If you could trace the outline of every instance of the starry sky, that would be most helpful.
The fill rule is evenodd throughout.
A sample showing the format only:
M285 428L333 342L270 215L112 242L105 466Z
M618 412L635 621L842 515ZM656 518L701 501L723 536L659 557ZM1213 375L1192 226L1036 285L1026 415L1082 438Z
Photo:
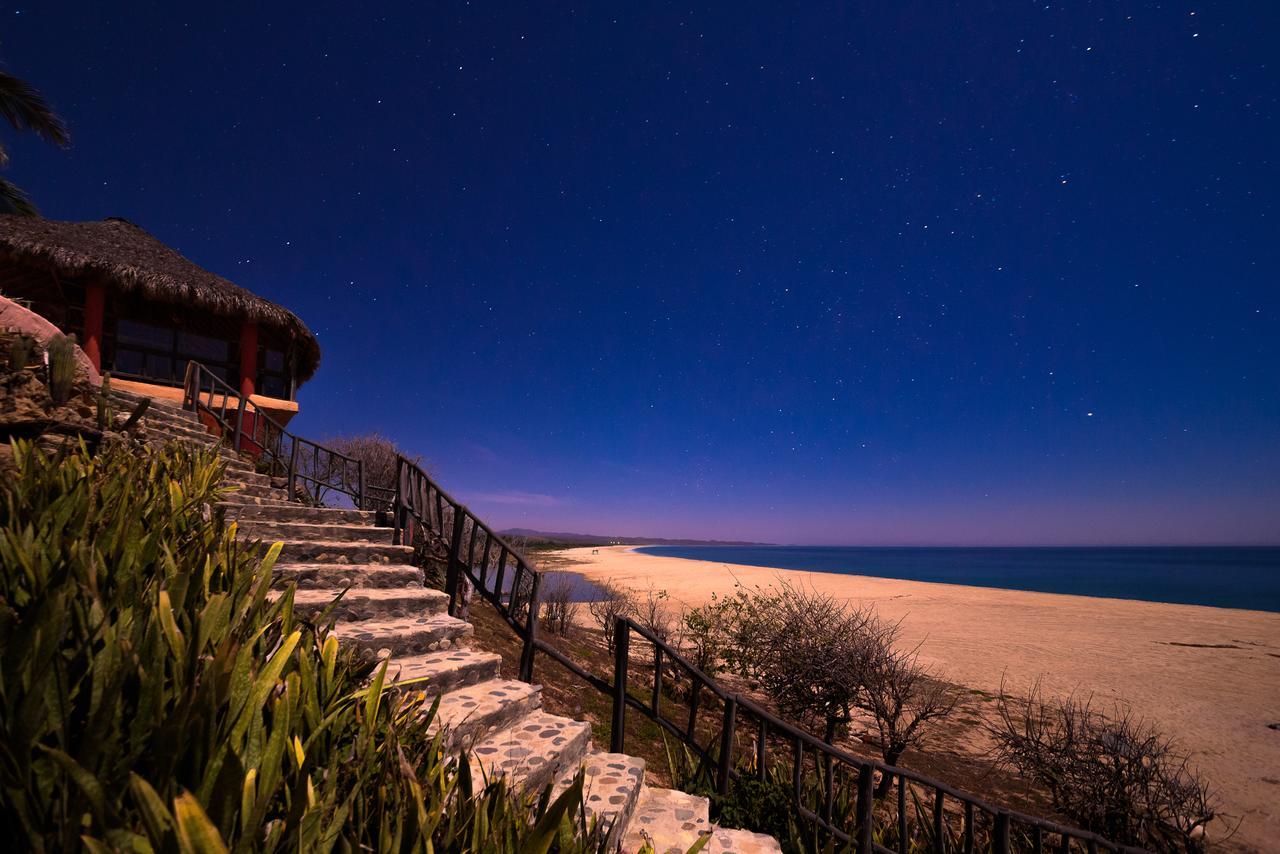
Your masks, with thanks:
M0 5L0 62L41 89L70 123L72 149L6 135L13 161L6 174L57 220L126 216L206 267L296 311L320 337L324 362L300 395L299 433L316 437L378 429L425 458L445 486L494 524L598 533L834 544L1277 543L1280 539L1280 293L1278 5L1273 2L646 4L94 4L50 1Z

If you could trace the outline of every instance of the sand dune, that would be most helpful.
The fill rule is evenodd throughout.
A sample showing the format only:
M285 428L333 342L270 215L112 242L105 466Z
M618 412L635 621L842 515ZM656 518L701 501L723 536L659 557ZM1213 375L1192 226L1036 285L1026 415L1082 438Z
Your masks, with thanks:
M886 618L903 618L904 640L923 643L922 660L952 681L984 691L997 691L1003 676L1014 689L1021 689L1040 676L1047 691L1063 694L1076 690L1093 693L1099 700L1122 699L1143 715L1159 722L1187 748L1196 751L1199 766L1220 791L1227 812L1245 818L1235 842L1260 850L1280 850L1280 731L1267 725L1280 723L1280 613L1062 595L741 566L638 554L630 547L568 549L560 554L578 564L571 568L589 578L610 578L635 589L660 588L682 603L695 606L709 600L712 593L731 593L735 583L766 586L781 576L857 602L873 602Z

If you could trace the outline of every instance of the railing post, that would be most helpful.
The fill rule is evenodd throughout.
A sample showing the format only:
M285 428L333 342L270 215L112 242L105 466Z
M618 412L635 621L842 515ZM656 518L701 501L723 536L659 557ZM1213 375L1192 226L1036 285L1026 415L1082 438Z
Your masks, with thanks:
M735 734L737 700L736 695L731 695L725 698L724 715L721 736L717 780L717 791L722 796L727 795L729 790Z
M1002 811L995 813L993 835L993 848L994 854L1008 854L1010 843L1010 819L1008 813Z
M391 508L393 531L393 545L401 545L402 535L401 517L403 502L403 475L404 459L397 454L396 462L395 489L391 504Z
M246 403L246 399L242 396L239 400L237 412L233 443L233 450L238 454L241 450L242 443L243 425Z
M611 737L611 753L625 753L625 715L627 692L627 674L629 662L629 646L630 624L626 618L620 617L615 620L615 651L614 684Z
M448 561L446 573L446 592L448 599L448 612L451 616L456 615L458 586L461 569L460 551L466 511L465 507L461 505L454 505L452 532L449 545Z
M365 495L366 485L365 480L364 459L357 459L358 475L358 487L357 508L361 510L366 510Z
M874 774L873 768L869 763L861 766L858 779L856 810L856 849L859 854L869 854L872 850L872 831L874 800L873 778Z
M534 658L536 650L535 642L537 627L537 622L540 599L541 573L533 572L532 577L532 584L528 606L526 630L520 664L520 671L519 680L528 683L532 683L533 677Z
M298 452L298 440L295 435L291 443L291 450L289 462L287 483L288 493L288 500L295 501L296 493L297 460Z

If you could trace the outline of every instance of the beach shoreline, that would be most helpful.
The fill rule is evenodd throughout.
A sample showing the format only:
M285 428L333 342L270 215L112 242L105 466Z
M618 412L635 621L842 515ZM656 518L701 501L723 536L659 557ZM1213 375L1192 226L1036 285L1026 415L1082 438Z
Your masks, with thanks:
M1196 763L1220 793L1225 812L1245 819L1234 843L1266 851L1280 835L1280 732L1268 726L1280 722L1280 613L1050 593L730 564L640 553L641 545L568 549L555 553L567 562L562 568L596 581L609 579L637 591L665 589L676 608L697 606L734 592L735 584L764 587L783 579L861 604L873 604L884 618L902 621L903 643L920 646L920 660L942 678L979 691L995 694L1003 682L1012 693L1024 691L1038 678L1046 695L1089 694L1105 708L1122 701L1196 753Z

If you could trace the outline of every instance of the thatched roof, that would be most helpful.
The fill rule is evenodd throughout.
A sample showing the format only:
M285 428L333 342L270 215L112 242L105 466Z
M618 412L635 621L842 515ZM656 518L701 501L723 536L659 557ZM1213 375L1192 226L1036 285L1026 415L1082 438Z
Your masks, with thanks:
M134 224L118 218L87 222L67 222L12 215L0 215L0 251L27 263L50 269L67 278L101 277L121 292L138 292L155 301L198 306L214 314L254 320L281 333L298 345L298 381L309 379L318 366L320 355L317 339L296 315L197 265Z

